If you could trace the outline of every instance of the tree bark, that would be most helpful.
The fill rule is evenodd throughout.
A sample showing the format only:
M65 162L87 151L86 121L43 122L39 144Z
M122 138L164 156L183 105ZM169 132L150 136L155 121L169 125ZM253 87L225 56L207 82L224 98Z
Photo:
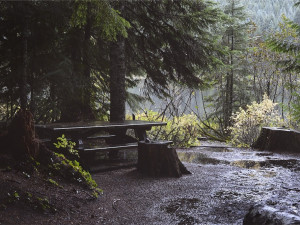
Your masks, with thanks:
M184 174L191 174L182 163L179 159L176 150L168 147L166 143L155 142L147 143L143 142L139 142L138 147L138 163L137 167L138 171L145 175L157 177L180 177Z
M252 146L253 148L261 150L264 150L276 152L300 152L300 132L298 131L289 129L272 127L263 127L261 131L260 135L257 140Z
M27 93L26 89L27 83L27 79L28 61L28 38L29 34L28 21L27 11L26 7L26 3L20 3L24 14L22 41L23 49L23 65L21 74L20 79L20 103L21 109L25 110L27 106Z
M111 43L110 48L110 121L125 121L125 108L126 96L125 79L126 75L125 62L125 41L123 37L118 37L116 41Z
M37 158L39 151L39 142L35 138L35 129L32 115L29 111L25 110L20 110L16 115L9 126L7 135L5 136L4 145L0 147L4 149L9 149L11 154L17 159L24 160L30 157Z
M83 95L83 101L81 105L81 110L82 116L84 120L94 120L95 118L95 114L94 116L91 104L91 87L92 89L91 82L91 73L89 55L89 50L91 34L92 25L91 16L91 2L87 2L87 12L86 23L84 29L84 33L83 54L83 62L84 66L83 75L84 76L83 83L84 81L83 88L84 86Z

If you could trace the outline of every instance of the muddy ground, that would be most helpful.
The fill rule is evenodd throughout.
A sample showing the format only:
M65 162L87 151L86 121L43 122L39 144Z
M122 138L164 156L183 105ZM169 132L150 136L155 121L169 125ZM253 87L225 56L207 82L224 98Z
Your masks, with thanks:
M261 203L295 214L299 215L300 209L300 155L292 154L283 155L267 152L259 152L251 150L239 149L223 146L213 146L205 145L208 147L197 147L189 149L177 149L178 155L192 174L177 178L151 178L140 175L134 167L110 171L93 173L93 177L104 191L102 195L96 200L89 200L79 197L75 202L76 196L68 197L65 192L65 207L61 204L55 213L50 212L42 213L35 210L13 207L0 211L0 224L140 224L242 224L243 219L250 206L256 203ZM82 195L79 190L78 195Z

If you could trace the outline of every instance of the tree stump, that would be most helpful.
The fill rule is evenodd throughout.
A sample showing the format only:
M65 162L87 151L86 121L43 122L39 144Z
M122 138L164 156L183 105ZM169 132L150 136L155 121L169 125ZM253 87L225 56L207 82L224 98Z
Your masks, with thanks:
M147 143L142 141L138 143L138 161L137 168L139 172L146 175L156 177L180 177L184 174L191 174L182 163L179 159L176 150L167 146L170 142L153 142Z
M252 146L253 148L261 150L264 150L276 152L300 152L300 132L295 130L276 127L263 127L259 136L257 140Z
M39 148L39 143L35 137L35 129L32 114L28 111L24 110L20 110L16 115L9 126L7 135L5 136L6 140L6 148L10 150L13 156L18 159L24 159L30 157L36 158L38 154Z
M296 215L273 208L269 206L266 206L258 204L260 205L255 205L250 208L249 211L244 218L243 223L243 225L251 225L266 224L273 225L271 224L289 225L293 225L300 224L300 217Z

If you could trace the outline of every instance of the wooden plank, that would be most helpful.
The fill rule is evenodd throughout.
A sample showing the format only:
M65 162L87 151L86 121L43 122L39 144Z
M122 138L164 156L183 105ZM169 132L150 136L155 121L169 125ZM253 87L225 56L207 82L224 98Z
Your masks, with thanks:
M128 144L117 145L101 146L84 146L78 149L79 151L86 152L97 151L114 150L121 150L133 148L139 147L137 143L130 143Z
M140 141L140 143L144 144L147 143L145 144L149 143L147 144L158 145L168 145L173 143L173 141L163 140L151 140L148 142L144 141Z
M128 121L120 122L96 121L91 122L87 122L65 123L56 123L41 125L36 125L34 126L38 129L46 129L54 131L67 131L76 130L97 129L105 129L124 128L128 129L141 128L150 128L153 126L163 126L167 124L168 123L162 122L145 121L133 120L126 120Z
M90 140L97 139L105 139L109 138L116 137L116 135L98 135L100 136L95 136L87 137L86 139Z

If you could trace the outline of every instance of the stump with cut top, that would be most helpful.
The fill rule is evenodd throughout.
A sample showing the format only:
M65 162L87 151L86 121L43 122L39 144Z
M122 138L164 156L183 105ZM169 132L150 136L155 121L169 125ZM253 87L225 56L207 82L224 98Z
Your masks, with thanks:
M264 150L276 152L300 152L300 132L296 130L278 127L263 127L259 136L257 140L252 146L253 148L261 150Z
M137 170L143 174L148 176L157 177L180 177L184 174L191 174L182 163L179 159L176 150L167 146L173 142L169 141L149 141L151 142L140 141L138 144L138 159Z

